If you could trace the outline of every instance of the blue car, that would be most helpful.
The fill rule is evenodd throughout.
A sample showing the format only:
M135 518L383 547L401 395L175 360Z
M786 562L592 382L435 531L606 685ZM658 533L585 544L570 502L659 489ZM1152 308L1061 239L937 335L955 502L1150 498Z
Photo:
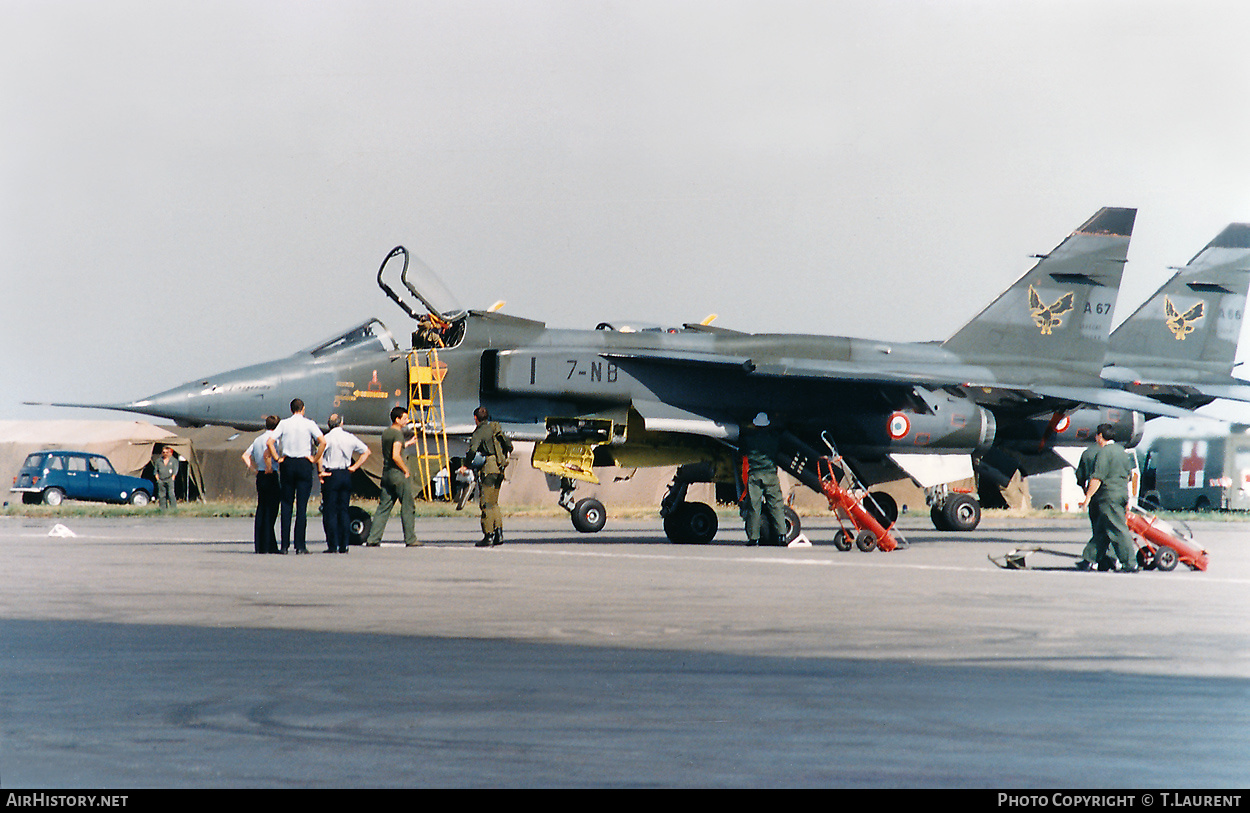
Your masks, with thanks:
M52 450L32 453L27 457L14 481L11 491L21 493L23 502L28 504L43 503L54 506L59 505L65 499L127 503L138 506L147 506L151 501L155 486L149 480L117 473L107 458L102 455L78 451Z

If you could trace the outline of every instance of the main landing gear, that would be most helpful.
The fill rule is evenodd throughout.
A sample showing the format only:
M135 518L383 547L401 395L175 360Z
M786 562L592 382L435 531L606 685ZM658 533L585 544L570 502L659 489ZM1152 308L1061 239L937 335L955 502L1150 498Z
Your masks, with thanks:
M661 514L666 535L670 541L676 544L707 544L713 540L718 530L719 520L715 509L705 503L686 501L689 484L715 482L711 463L696 463L679 466L661 504ZM786 525L784 538L775 544L786 546L801 534L801 522L796 512L788 506L783 506Z
M926 490L926 498L930 505L930 515L932 523L937 530L966 532L976 529L981 519L981 505L975 495L967 493L949 491L947 486L943 485Z

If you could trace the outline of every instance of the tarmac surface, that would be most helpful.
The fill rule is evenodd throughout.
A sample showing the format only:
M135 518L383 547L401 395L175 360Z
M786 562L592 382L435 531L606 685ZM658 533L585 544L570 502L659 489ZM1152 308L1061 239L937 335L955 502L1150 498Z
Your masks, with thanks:
M75 537L48 536L56 520L0 516L0 787L736 787L1243 788L1250 778L1250 523L1194 523L1195 536L1212 556L1208 572L1079 573L1062 557L1031 554L1027 571L1001 570L986 558L1032 543L1077 554L1089 532L1082 520L987 520L974 534L939 533L917 518L901 523L911 547L886 554L836 551L831 518L804 518L811 549L745 548L741 528L724 526L716 545L679 547L665 543L659 520L612 520L598 536L578 535L564 519L509 519L505 546L479 550L476 517L421 520L422 548L393 545L323 556L320 528L310 522L312 556L257 556L251 552L251 520L153 517L63 519ZM397 518L385 538L400 537Z

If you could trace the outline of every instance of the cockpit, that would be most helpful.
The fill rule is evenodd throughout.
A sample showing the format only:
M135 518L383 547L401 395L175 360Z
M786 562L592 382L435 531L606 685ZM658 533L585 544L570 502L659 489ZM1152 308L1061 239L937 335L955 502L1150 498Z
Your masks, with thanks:
M349 348L369 347L375 350L379 349L389 352L397 350L399 346L391 333L380 320L375 318L304 350L304 352L316 357L340 352Z
M467 311L460 306L446 286L423 261L412 255L402 246L398 246L389 253L378 270L377 279L380 288L417 323L412 335L412 349L448 348L458 346L465 336ZM402 256L403 262L400 279L407 291L421 303L427 312L422 314L404 301L399 294L382 279L388 265L396 258ZM411 269L414 279L408 278Z

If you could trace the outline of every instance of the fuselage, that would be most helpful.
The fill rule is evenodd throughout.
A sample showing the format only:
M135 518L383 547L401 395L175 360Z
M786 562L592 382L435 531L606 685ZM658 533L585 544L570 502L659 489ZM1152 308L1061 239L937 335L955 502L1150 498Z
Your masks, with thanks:
M609 447L620 460L699 458L705 440L734 442L739 426L761 411L815 444L825 436L843 449L873 458L896 450L911 453L975 453L1012 434L1032 439L1047 422L1032 415L1016 428L973 398L978 382L1000 380L1002 375L963 360L936 343L891 343L842 337L796 334L750 334L693 326L676 329L550 329L543 323L497 313L469 311L451 346L437 347L413 334L422 362L441 367L442 427L454 435L472 431L472 409L483 404L516 438L547 440L562 421L594 419L609 422ZM186 425L217 424L258 431L269 413L284 417L293 398L304 400L307 414L322 423L335 411L352 432L377 433L388 425L392 406L408 406L409 354L377 319L287 357L198 379L124 406ZM681 447L679 455L631 456L631 445Z

